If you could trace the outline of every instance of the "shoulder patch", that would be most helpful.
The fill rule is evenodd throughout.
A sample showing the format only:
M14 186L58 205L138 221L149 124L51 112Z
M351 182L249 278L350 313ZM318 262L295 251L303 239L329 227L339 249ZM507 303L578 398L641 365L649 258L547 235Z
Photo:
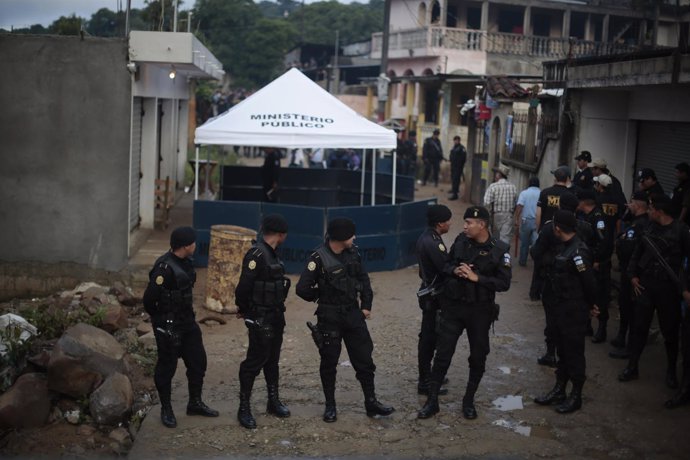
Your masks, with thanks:
M256 264L257 265L255 260L251 260L248 264L248 268L251 270L254 270L256 268Z
M602 220L598 220L596 223L596 228L600 230L606 229L605 228L605 222Z
M573 261L578 271L581 272L586 271L586 267L582 258L580 255L577 255L573 257Z
M310 261L307 266L307 269L310 271L314 271L316 268L316 263L314 261Z
M160 286L161 285L164 283L164 277L161 275L160 275L156 277L155 281L156 285Z
M511 257L509 253L507 251L503 256L503 262L505 267L511 267Z
M446 249L443 243L439 243L438 247L440 251L445 252L446 252Z

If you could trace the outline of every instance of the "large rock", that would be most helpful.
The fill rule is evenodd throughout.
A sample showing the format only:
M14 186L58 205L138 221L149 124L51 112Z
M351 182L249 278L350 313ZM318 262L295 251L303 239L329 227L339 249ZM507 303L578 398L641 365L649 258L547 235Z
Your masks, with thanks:
M108 332L112 333L118 330L128 328L128 316L126 311L121 305L110 305L106 307L104 318L103 316L101 327Z
M105 378L117 372L128 373L124 358L125 350L110 334L93 326L81 323L69 328L58 341L52 352L48 367L48 385L50 389L77 398L90 394Z
M51 406L47 383L44 374L36 373L29 373L21 376L17 379L13 386L0 396L0 428L10 428L15 429L42 427L47 420L50 413Z
M107 378L102 385L91 394L90 399L90 411L93 418L98 424L107 425L115 425L122 421L131 409L133 402L133 392L130 380L124 374L116 373Z

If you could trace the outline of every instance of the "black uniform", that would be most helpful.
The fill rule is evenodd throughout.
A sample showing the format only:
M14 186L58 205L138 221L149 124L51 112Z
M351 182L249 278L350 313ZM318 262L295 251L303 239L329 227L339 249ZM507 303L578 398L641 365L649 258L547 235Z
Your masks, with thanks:
M433 137L429 137L424 141L423 148L423 154L422 158L425 165L423 184L425 185L431 175L436 187L438 185L440 164L443 159L443 152L440 140Z
M372 359L373 345L362 310L371 310L373 297L369 276L362 265L360 255L356 247L344 250L341 254L336 254L329 248L328 240L310 255L307 266L303 272L296 287L297 295L307 301L314 301L318 303L316 314L318 320L317 329L323 337L323 344L319 350L321 359L320 374L327 405L335 400L334 394L338 361L341 351L342 341L344 341L352 364L365 395L365 399L375 398L374 376L376 367Z
M443 285L445 277L443 270L448 260L448 253L440 235L430 226L417 240L416 251L419 268L419 275L422 281L420 289L431 287L439 288ZM419 298L419 305L422 310L422 321L419 336L418 349L419 391L427 390L431 371L431 363L436 349L437 339L436 328L438 313L440 308L438 295L430 293Z
M177 257L172 252L168 252L157 260L149 274L149 282L143 297L144 306L151 319L158 352L158 357L154 373L154 380L162 406L170 406L171 394L171 381L177 368L178 358L182 358L187 369L187 377L190 400L200 398L207 365L207 359L200 328L195 321L192 290L197 276L190 260Z
M445 377L455 351L457 342L462 332L466 330L470 348L469 365L470 371L465 396L463 400L463 410L469 406L473 408L474 396L485 370L486 358L490 351L489 338L489 329L496 315L495 293L509 290L512 275L509 245L491 236L485 243L480 243L461 233L456 239L451 248L449 261L444 268L448 280L440 297L441 307L441 318L438 336L437 349L432 368L432 386L438 387ZM474 266L473 270L480 276L477 283L458 278L452 271L462 263Z
M676 220L679 217L683 207L690 207L690 178L676 186L673 190L672 197L671 196L673 207L673 216ZM690 209L686 214L684 222L690 226Z
M572 188L579 189L593 189L593 175L590 167L587 167L582 170L577 171L573 178L572 183Z
M603 339L605 339L605 333L606 323L609 318L608 307L610 300L611 266L611 258L613 251L613 237L615 229L610 227L607 223L607 218L599 206L596 206L590 213L583 215L583 219L591 226L592 231L590 239L585 242L591 251L593 264L598 264L598 268L594 268L597 282L597 287L596 304L599 308L600 312L599 318L600 329L603 325Z
M273 248L260 238L246 254L243 260L241 275L235 291L235 301L248 329L249 343L246 359L239 365L240 393L251 393L255 377L263 370L270 398L271 388L277 389L279 378L279 362L285 324L284 313L285 309L284 302L289 289L289 281L286 277L283 265Z
M274 188L279 179L280 173L280 154L278 150L273 149L268 151L265 156L261 172L262 176L263 201L274 202L277 200L277 192Z
M467 156L466 148L460 143L459 144L454 145L449 155L451 174L451 193L453 197L457 198L459 191L460 182Z
M646 344L648 331L656 309L661 331L665 341L667 357L667 385L675 380L678 349L678 339L681 316L679 305L681 300L678 286L663 267L645 239L652 242L675 273L679 273L683 259L690 256L690 229L684 223L674 220L670 224L663 226L655 222L650 223L640 241L636 245L628 267L627 273L630 278L639 278L641 284L644 288L639 296L635 297L635 321L631 336L630 351L631 355L626 374L628 378L621 373L621 380L629 380L632 374L635 379L639 359Z
M617 236L615 247L620 269L620 289L618 298L618 302L620 311L620 327L617 342L613 345L625 346L626 340L626 336L631 329L634 322L634 313L631 281L627 273L627 269L635 247L647 226L649 225L648 214L644 213L634 217L629 227Z
M531 250L531 254L535 262L539 261L538 265L541 271L540 276L544 280L541 298L545 315L545 327L544 332L547 349L546 355L539 360L539 364L554 366L556 362L555 356L556 348L555 326L554 321L556 317L553 311L559 307L558 295L552 283L554 264L557 255L563 251L564 244L555 234L553 221L548 221L542 228L534 245ZM588 241L592 236L591 226L585 221L577 221L576 233L581 241Z
M643 190L647 195L648 198L653 196L654 195L661 195L665 194L663 188L659 182L657 182L647 189Z

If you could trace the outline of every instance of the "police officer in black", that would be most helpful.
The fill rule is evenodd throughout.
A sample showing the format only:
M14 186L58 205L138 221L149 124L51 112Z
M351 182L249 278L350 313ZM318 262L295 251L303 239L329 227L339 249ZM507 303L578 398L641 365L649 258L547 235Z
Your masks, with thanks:
M575 189L589 189L593 187L593 175L589 164L592 160L591 153L585 150L575 157L578 169L573 178L571 187Z
M635 248L628 267L627 273L631 280L635 302L635 319L630 341L630 356L627 367L619 374L618 379L623 382L639 378L638 363L646 343L650 325L656 309L661 332L664 338L667 358L666 385L670 388L678 388L676 369L679 345L679 329L681 318L680 304L681 300L681 289L678 277L683 259L690 256L690 230L687 225L673 218L673 206L671 200L665 194L651 196L649 203L649 215L650 223Z
M556 256L563 250L563 242L556 234L553 220L549 220L544 224L534 245L531 250L531 255L541 270L540 276L543 280L542 290L540 294L545 314L545 326L544 333L547 350L545 354L537 359L538 364L555 368L557 364L556 351L556 339L554 329L555 311L559 305L559 300L551 281L553 277L552 272ZM569 193L560 197L560 209L574 214L579 204L577 197ZM592 234L590 224L578 220L576 226L576 232L581 241L588 241Z
M370 318L373 298L369 276L362 265L360 254L353 243L355 238L355 223L346 218L335 218L328 223L326 241L312 253L296 287L296 294L306 301L318 303L316 314L318 321L313 335L321 356L320 373L325 399L325 410L323 416L324 422L335 422L337 418L335 391L337 367L343 341L364 393L366 414L370 417L391 415L395 409L378 402L375 393L374 375L376 367L372 359L373 345L365 320Z
M187 407L187 415L198 415L210 417L216 417L220 414L206 405L201 398L203 382L207 366L207 358L203 344L201 331L195 320L192 290L196 280L196 275L191 259L196 247L196 233L191 227L179 227L172 231L170 238L170 250L156 261L149 275L149 282L143 297L144 306L151 319L157 347L158 357L154 373L154 380L161 404L161 421L166 427L175 428L177 423L171 404L171 382L176 370L178 359L182 358L187 369L189 399Z
M654 170L650 168L643 168L638 171L637 177L639 184L640 189L646 193L649 199L652 195L664 194L663 188L658 181Z
M628 212L631 218L630 226L620 233L616 239L615 248L619 263L620 273L620 287L618 300L620 315L619 331L616 337L610 342L615 348L609 352L609 357L620 359L629 359L628 340L629 332L633 330L634 314L631 280L627 274L628 266L636 245L639 241L649 223L647 212L647 195L642 191L637 191L633 195L628 206Z
M432 359L436 350L437 337L436 330L438 313L440 309L439 296L445 280L444 267L448 260L448 253L441 237L450 230L452 213L448 207L439 204L429 206L427 210L427 217L428 227L417 240L416 252L419 268L419 275L422 281L418 295L419 306L422 310L422 321L418 344L418 367L419 373L418 388L418 394L428 395ZM442 394L448 393L446 388L438 391Z
M550 282L558 305L552 310L553 320L553 329L559 359L556 374L556 383L553 389L544 395L535 398L536 403L542 405L558 404L556 411L562 414L573 412L581 408L582 402L582 389L586 378L585 369L585 344L586 324L591 310L595 316L598 312L595 302L596 282L592 267L590 251L575 233L577 225L575 215L570 211L560 210L554 215L553 225L555 235L564 243L561 250L556 256L550 274ZM573 382L570 394L566 398L566 386L568 381Z
M235 292L235 302L239 309L238 316L243 319L248 330L249 343L246 359L241 363L239 372L240 388L240 401L237 418L242 426L249 429L256 428L256 422L251 412L250 405L251 394L255 378L263 370L268 393L267 412L281 418L290 416L290 412L280 400L278 387L279 381L279 362L285 324L284 313L285 309L284 302L290 286L282 263L276 253L276 249L287 239L288 225L285 219L279 214L269 214L262 219L261 233L243 259L242 270Z
M592 231L590 240L585 242L592 253L592 263L597 282L597 296L596 303L600 312L598 317L599 321L598 327L592 338L592 343L601 343L606 340L607 332L607 324L609 317L608 307L610 300L611 270L611 257L613 253L613 233L615 229L610 227L606 216L597 202L596 192L592 190L580 190L578 194L579 202L578 210L581 216L591 227Z
M669 400L665 402L666 408L671 409L690 403L690 307L690 267L686 266L684 272L685 276L682 294L683 301L682 308L681 336L682 364L682 378L678 392Z
M439 412L438 395L440 385L445 377L455 351L459 336L466 330L470 347L469 366L470 371L465 394L462 403L463 416L468 419L475 419L477 415L474 398L485 369L486 358L490 351L489 338L489 329L497 314L497 306L495 302L495 293L509 290L512 273L509 245L493 237L489 231L490 212L484 207L474 206L467 209L464 215L464 231L458 235L450 250L450 258L444 269L447 279L440 301L441 305L441 317L437 341L437 349L433 364L428 398L425 404L418 413L418 418L428 418Z

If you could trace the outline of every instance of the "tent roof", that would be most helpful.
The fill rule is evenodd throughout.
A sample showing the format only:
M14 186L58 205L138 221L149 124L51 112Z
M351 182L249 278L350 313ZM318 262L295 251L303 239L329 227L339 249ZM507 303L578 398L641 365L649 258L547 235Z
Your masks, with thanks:
M292 148L314 147L331 148L396 148L396 133L366 119L324 90L298 70L293 68L223 114L209 120L195 130L195 144L258 146Z

